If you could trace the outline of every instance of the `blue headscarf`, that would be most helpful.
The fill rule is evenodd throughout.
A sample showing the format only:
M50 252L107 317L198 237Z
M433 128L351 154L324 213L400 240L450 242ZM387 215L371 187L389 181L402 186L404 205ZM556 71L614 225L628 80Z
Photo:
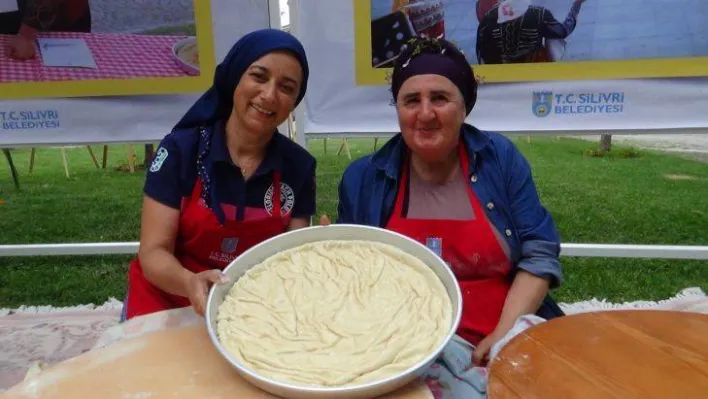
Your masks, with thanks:
M174 129L187 128L192 128L204 125L210 125L219 120L227 120L233 107L233 94L242 76L251 64L268 53L276 51L288 51L297 58L300 63L303 73L303 79L295 106L300 103L306 92L309 70L305 51L301 43L292 35L283 31L275 29L264 29L249 33L236 42L224 59L216 68L213 84L196 102L176 125Z
M200 138L197 160L197 173L202 182L202 191L201 196L206 206L210 208L216 215L219 221L223 224L225 219L225 215L219 204L210 204L214 193L209 171L204 162L211 148L211 136L214 130L213 125L219 121L226 121L230 115L233 105L233 94L242 76L252 63L269 53L276 51L287 51L297 58L302 68L303 78L295 105L299 104L305 95L309 73L309 69L305 51L301 43L292 35L283 31L274 29L264 29L249 33L236 42L224 59L216 68L212 87L203 94L175 126L173 130L182 129L199 129Z

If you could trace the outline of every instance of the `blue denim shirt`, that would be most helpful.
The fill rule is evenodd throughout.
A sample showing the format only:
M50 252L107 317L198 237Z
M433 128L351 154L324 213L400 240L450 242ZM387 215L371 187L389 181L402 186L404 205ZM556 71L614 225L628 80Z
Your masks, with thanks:
M559 260L560 240L551 216L540 202L528 162L509 139L497 133L481 131L469 125L463 125L462 138L469 154L470 170L469 181L474 192L484 207L487 217L506 240L510 250L512 263L517 267L540 277L548 277L552 288L559 286L562 280L562 268ZM393 211L405 145L399 133L375 153L357 160L348 166L343 175L339 185L338 223L358 224L384 227Z

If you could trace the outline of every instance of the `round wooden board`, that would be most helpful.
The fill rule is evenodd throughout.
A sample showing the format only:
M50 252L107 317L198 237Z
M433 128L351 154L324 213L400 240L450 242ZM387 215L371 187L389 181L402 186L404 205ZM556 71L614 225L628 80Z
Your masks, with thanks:
M596 312L557 318L524 331L509 342L491 365L488 392L489 398L618 398L708 398L708 315L694 313L648 310Z
M107 347L89 352L77 357L50 367L35 377L13 387L1 396L5 399L25 399L30 398L53 399L96 398L107 399L215 398L242 399L276 397L249 384L238 375L231 365L224 360L213 346L203 325L172 329L118 342ZM428 399L432 397L427 387L423 383L417 382L386 397L406 399Z

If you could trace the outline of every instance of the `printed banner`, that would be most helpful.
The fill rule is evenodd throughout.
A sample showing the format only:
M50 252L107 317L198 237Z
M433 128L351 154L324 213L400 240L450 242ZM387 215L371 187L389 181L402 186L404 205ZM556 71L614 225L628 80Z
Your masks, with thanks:
M140 1L122 2L78 0L68 1L36 0L15 0L19 6L18 11L0 13L0 99L182 93L201 90L208 86L214 66L214 52L210 0L178 0L168 6L160 2ZM154 20L149 22L144 16L151 16Z
M393 49L413 35L445 36L462 48L482 81L478 103L467 121L480 128L504 132L563 131L602 131L695 128L708 128L708 78L698 75L708 75L708 1L674 0L652 0L616 2L589 0L583 2L568 0L507 1L502 4L532 4L522 10L531 10L547 24L539 35L564 26L570 33L564 40L564 53L553 61L510 63L512 53L519 54L528 44L507 47L480 43L478 18L485 20L494 15L495 38L501 26L511 29L517 21L516 14L500 18L497 1L453 0L334 0L328 1L298 0L296 31L306 48L311 66L311 75L305 102L305 129L308 134L365 134L398 132L398 123L386 77L397 54ZM499 53L487 57L508 63L478 65L477 46L499 49ZM656 76L651 79L637 79L638 76ZM619 14L607 13L608 6ZM575 25L567 22L569 14ZM405 34L390 29L404 29ZM530 19L524 14L524 24Z
M122 2L107 0L76 0L56 2L49 0L10 0L17 4L16 11L0 12L0 147L40 144L100 143L160 140L204 90L211 86L215 65L239 38L250 31L268 27L270 23L269 4L269 0L175 0L171 1L137 0ZM3 0L3 10L12 10Z
M516 82L527 81L647 78L708 76L708 2L699 0L652 0L630 1L563 0L358 0L354 2L355 46L358 84L381 84L406 41L415 36L438 37L453 41L464 51L480 78L487 82Z

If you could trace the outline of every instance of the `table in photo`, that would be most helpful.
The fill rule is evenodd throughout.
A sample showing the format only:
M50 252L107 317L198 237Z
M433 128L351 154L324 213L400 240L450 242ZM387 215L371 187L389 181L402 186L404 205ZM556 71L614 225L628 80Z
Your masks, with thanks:
M121 34L76 33L70 32L51 32L40 34L40 38L65 39L85 39L98 68L56 67L45 67L42 62L39 46L36 47L37 54L35 58L23 61L12 59L5 54L5 45L10 36L0 34L0 83L9 83L51 81L70 81L114 79L186 77L190 76L179 67L172 57L172 48L175 43L186 38L185 36Z
M705 398L708 391L708 315L693 313L652 310L627 310L588 313L557 318L528 329L510 341L491 364L488 391L489 398L643 398Z

